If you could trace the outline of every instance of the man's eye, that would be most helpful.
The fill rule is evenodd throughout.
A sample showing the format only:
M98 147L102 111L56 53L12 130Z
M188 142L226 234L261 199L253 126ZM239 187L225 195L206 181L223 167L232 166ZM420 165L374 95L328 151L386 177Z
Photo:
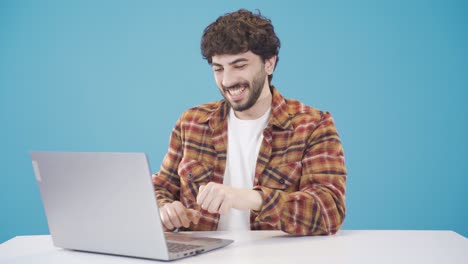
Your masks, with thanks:
M247 65L245 64L241 65L236 65L235 68L237 69L241 69L245 67Z
M219 72L223 70L222 68L215 68L213 69L215 72Z

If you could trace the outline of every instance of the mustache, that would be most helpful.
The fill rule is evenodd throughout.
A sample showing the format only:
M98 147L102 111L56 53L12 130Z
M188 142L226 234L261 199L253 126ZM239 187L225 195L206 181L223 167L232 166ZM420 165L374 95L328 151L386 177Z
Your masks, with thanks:
M235 88L239 88L243 86L247 87L248 88L250 87L249 83L245 81L243 82L239 82L233 85L229 86L222 86L223 90L226 91L229 89Z

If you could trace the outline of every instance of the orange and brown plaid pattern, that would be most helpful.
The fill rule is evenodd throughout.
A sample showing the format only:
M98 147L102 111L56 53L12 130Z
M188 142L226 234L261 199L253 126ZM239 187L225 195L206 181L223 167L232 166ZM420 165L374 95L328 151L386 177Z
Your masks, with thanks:
M259 191L263 198L262 208L258 211L250 211L250 225L252 230L260 230L279 229L291 234L302 235L320 235L337 233L342 224L346 213L345 196L346 171L342 145L330 113L320 111L294 100L287 100L272 86L273 101L271 115L264 133L264 137L258 157L253 189ZM159 206L179 199L186 207L198 210L203 214L197 225L191 225L187 230L216 230L220 216L202 209L196 202L199 187L210 182L222 183L226 164L227 142L227 123L228 103L221 101L195 107L183 113L172 132L168 151L163 161L159 172L153 175L153 181Z

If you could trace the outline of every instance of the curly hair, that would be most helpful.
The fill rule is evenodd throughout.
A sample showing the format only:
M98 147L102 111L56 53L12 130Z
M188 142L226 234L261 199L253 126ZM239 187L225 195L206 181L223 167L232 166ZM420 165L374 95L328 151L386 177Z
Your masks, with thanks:
M259 11L255 14L245 9L239 9L237 11L220 16L217 20L206 27L201 40L201 50L203 58L207 60L210 65L212 62L212 57L216 55L229 54L236 54L249 51L261 57L264 62L274 56L277 56L275 67L278 63L279 59L278 55L280 47L280 41L275 33L271 20L261 15ZM272 73L269 77L269 83L271 83Z

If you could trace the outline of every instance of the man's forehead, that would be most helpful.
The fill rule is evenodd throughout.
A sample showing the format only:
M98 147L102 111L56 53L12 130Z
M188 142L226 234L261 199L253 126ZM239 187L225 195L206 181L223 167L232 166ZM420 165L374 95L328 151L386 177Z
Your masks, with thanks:
M214 55L212 58L212 64L226 65L234 63L239 61L243 61L245 60L249 61L257 59L261 58L260 57L250 51L247 51L247 52L235 54L228 54Z

